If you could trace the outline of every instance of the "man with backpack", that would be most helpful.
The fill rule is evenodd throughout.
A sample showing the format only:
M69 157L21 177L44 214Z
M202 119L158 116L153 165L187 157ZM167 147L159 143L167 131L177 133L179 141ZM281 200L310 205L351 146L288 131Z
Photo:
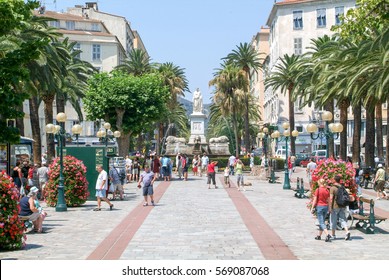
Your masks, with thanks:
M332 232L332 239L336 239L335 232L337 225L338 218L339 220L343 229L344 229L346 233L345 240L351 240L350 232L347 226L346 215L346 208L350 202L349 195L347 191L344 186L345 185L340 184L341 178L338 174L334 178L336 183L330 188L329 213L330 211L330 225Z

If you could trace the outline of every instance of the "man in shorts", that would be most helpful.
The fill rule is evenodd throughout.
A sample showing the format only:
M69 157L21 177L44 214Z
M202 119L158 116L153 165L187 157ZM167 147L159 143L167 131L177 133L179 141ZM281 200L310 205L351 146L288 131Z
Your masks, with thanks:
M208 174L207 173L209 161L209 159L207 155L205 154L207 153L203 153L203 156L201 158L201 162L200 177L202 176L202 173Z
M150 196L152 206L156 206L155 205L153 197L153 184L155 180L155 178L154 174L150 169L149 165L145 165L144 170L144 171L140 176L138 183L138 188L141 188L141 184L143 180L143 190L144 202L143 206L148 206L148 201L147 196Z
M115 195L119 192L120 200L123 200L123 196L124 192L123 185L121 181L120 174L121 171L120 170L118 167L117 163L114 163L113 167L110 170L109 174L110 180L113 185L114 190L113 195L113 200L115 199Z
M106 194L108 187L108 179L107 172L104 170L102 165L97 165L96 169L99 174L96 183L96 188L97 208L94 209L94 211L100 211L101 209L101 199L109 204L110 210L112 210L114 205L110 202L106 196Z

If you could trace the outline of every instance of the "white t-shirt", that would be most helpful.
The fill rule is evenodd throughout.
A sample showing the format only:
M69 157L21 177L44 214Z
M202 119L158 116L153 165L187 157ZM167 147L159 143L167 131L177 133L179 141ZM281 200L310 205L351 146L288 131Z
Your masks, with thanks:
M100 190L100 188L102 184L102 183L105 179L105 184L103 188L101 189L106 190L107 190L108 183L107 176L107 172L104 170L103 170L99 173L96 183L96 190Z
M307 165L307 168L310 173L316 169L317 165L316 163L311 161L311 163L310 161Z
M201 159L202 165L204 166L208 165L209 161L209 158L207 156L203 156Z
M236 158L235 156L231 155L229 158L229 165L231 166L235 164Z
M126 164L129 168L132 164L132 160L129 158L127 158L126 160Z

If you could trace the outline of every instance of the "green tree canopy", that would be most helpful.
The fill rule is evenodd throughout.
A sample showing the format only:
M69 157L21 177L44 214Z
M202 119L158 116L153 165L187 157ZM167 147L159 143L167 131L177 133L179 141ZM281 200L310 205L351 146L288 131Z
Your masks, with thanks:
M118 129L123 135L119 142L119 148L120 154L125 155L128 151L128 137L131 135L136 135L147 129L152 127L161 117L167 109L166 104L170 97L169 88L164 85L161 77L157 74L145 74L141 76L127 75L129 74L119 71L114 71L110 73L99 73L94 75L89 82L89 88L84 99L85 110L87 114L87 119L92 120L103 119L111 123L114 129Z

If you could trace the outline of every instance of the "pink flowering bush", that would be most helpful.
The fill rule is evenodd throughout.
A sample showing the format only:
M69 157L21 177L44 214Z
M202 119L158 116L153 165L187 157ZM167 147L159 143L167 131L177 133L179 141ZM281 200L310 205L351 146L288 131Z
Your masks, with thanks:
M88 183L85 176L86 172L86 168L83 162L72 156L68 155L63 158L63 172L65 191L65 200L67 206L79 206L85 203L89 195L88 187ZM45 188L45 198L48 206L54 206L57 204L57 200L59 180L60 166L60 162L59 158L55 158L53 162L49 167L49 178Z
M335 176L338 175L342 178L340 183L344 184L345 188L349 190L351 195L356 196L357 190L357 186L355 180L355 170L351 163L342 161L342 160L327 159L318 162L317 167L313 172L312 176L311 193L314 193L318 187L318 181L321 177L325 180L328 187L332 186L335 182ZM313 200L313 196L311 196L311 199L307 206L310 210Z
M0 172L0 239L0 249L6 250L10 250L19 249L25 245L24 240L25 242L26 237L24 233L24 223L20 220L18 215L19 211L19 193L11 179L5 172Z

